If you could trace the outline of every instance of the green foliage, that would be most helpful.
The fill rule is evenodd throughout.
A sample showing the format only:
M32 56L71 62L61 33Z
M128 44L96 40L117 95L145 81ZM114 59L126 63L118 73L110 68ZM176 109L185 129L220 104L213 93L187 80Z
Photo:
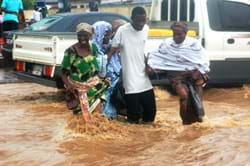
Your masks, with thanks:
M34 9L34 6L36 2L36 0L23 0L23 5L25 10L30 9Z

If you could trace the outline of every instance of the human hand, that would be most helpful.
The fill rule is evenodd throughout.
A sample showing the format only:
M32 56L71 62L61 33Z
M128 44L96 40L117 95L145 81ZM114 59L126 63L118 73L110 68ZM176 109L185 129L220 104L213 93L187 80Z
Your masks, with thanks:
M201 79L201 72L200 74L199 70L193 70L192 73L192 79L196 81L197 80Z
M200 77L199 78L195 80L196 85L200 85L205 86L207 82L209 79L209 78L208 74L204 73L206 74L200 74Z
M64 85L66 89L72 92L75 92L73 91L77 89L81 86L80 85L76 83L78 82L73 82L73 80L72 80L68 77L66 77L66 79L64 81L65 84Z
M69 83L65 83L64 85L65 89L71 92L75 91L74 90L74 89L73 85Z
M105 84L109 86L111 83L110 79L109 78L105 78L104 80Z
M145 72L149 75L151 75L155 73L155 70L148 65L146 65Z
M206 73L204 74L202 74L202 79L203 77L204 82L206 82L210 79L208 74Z

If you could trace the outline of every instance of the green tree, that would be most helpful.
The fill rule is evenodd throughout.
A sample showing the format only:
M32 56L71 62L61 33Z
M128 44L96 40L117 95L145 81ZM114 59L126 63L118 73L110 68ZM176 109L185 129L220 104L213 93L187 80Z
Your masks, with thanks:
M25 10L29 9L33 9L36 2L36 0L23 0L23 5Z

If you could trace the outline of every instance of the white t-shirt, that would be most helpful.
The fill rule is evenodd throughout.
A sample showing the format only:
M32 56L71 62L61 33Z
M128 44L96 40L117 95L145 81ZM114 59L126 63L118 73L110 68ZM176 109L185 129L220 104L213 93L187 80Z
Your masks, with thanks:
M130 94L143 92L149 90L153 88L149 78L145 71L145 59L144 52L145 44L147 40L149 28L146 24L143 29L140 31L135 30L132 26L131 23L127 23L119 28L112 42L112 47L119 47L120 49L121 60L122 68L122 79L126 94Z

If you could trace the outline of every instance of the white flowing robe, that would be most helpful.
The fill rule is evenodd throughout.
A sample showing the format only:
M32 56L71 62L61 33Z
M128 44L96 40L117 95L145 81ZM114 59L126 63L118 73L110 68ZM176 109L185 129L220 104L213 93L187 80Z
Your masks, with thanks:
M157 50L153 51L148 54L148 62L147 60L148 65L154 69L160 70L173 71L186 71L198 69L202 74L206 73L210 71L209 65L210 65L208 56L206 54L204 48L203 48L198 40L194 38L188 37L186 37L184 41L180 44L176 44L172 38L165 39L164 41Z

